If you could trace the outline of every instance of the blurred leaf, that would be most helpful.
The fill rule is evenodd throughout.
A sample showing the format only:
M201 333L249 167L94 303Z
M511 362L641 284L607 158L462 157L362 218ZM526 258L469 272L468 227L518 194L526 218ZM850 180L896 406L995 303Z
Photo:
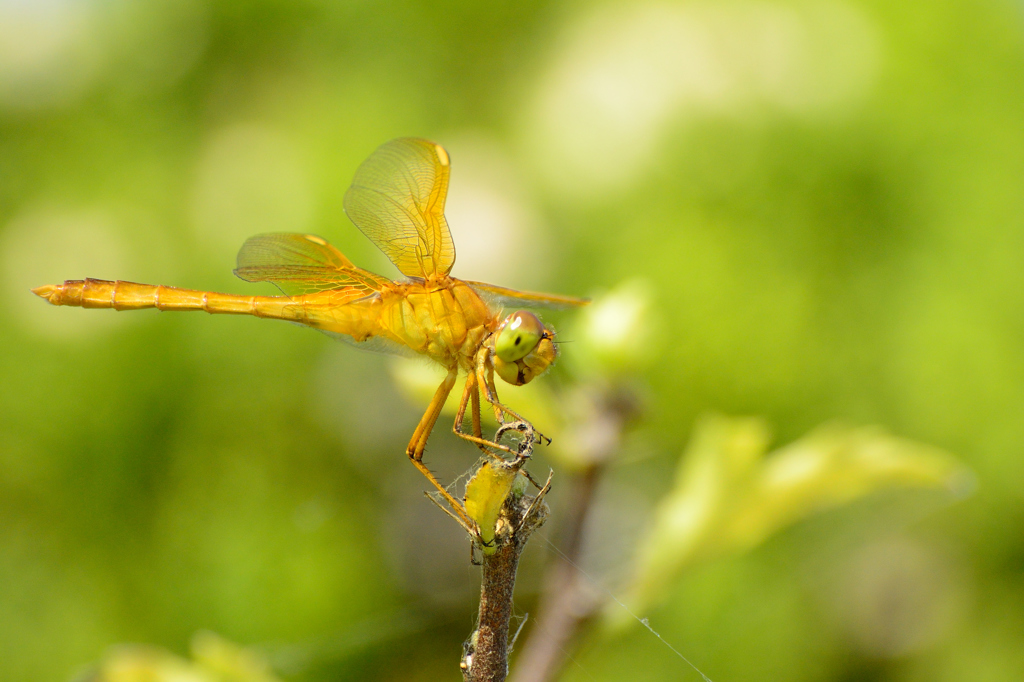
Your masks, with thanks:
M93 675L85 678L89 682L276 682L280 679L271 673L269 664L259 655L252 651L238 646L211 632L200 632L193 639L191 648L194 661L188 661L158 647L139 645L123 645L112 650Z
M197 665L212 674L218 682L275 682L278 678L272 674L269 663L259 654L250 649L243 648L211 632L205 631L196 634L192 642L191 650Z
M706 416L699 424L678 467L675 487L659 502L650 531L639 546L637 568L623 600L635 612L644 611L656 602L685 569L703 559L751 550L774 533L818 511L839 506L886 487L945 488L960 496L969 490L973 476L951 456L941 450L893 436L878 427L849 427L833 424L821 427L801 439L765 456L770 439L767 425L761 419ZM632 621L623 609L608 609L607 620L611 626L623 626Z

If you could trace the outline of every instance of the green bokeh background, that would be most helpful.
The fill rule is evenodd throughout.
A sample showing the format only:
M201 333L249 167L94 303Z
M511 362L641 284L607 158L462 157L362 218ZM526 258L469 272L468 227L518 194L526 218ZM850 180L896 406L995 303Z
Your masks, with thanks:
M648 280L660 317L662 345L640 377L648 411L602 493L602 533L613 554L631 541L612 532L643 516L663 492L696 417L709 410L766 416L783 443L832 418L873 424L956 453L978 477L974 496L955 504L903 494L873 499L794 527L743 557L715 561L688 574L650 617L653 626L715 680L1024 680L1024 6L1021 2L485 3L173 0L0 0L0 680L67 680L118 642L147 642L183 653L192 634L205 628L265 652L287 679L457 680L460 644L472 628L477 575L458 529L420 496L424 485L401 452L422 406L396 389L385 357L358 353L308 330L251 318L52 309L28 293L31 286L88 276L247 293L272 291L233 279L234 252L248 234L277 229L320 233L370 270L395 272L341 213L341 198L357 165L379 144L398 135L426 136L446 145L454 161L449 215L460 256L454 275L575 294L598 294L633 276ZM699 679L654 637L639 628L621 637L585 639L566 680ZM472 449L438 433L427 456L449 480L475 459ZM529 549L516 610L529 611L548 547L538 539ZM869 597L892 600L880 617L855 608ZM884 566L886 579L858 581L873 566ZM924 604L906 595L924 583Z

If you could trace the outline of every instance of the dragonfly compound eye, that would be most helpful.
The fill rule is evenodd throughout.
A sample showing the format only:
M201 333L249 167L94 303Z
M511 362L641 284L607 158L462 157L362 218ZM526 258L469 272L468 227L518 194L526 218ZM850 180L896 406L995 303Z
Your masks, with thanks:
M525 311L517 311L508 316L502 326L495 342L495 352L500 359L506 362L514 362L523 358L535 348L540 341L544 333L544 327L539 318L531 312Z

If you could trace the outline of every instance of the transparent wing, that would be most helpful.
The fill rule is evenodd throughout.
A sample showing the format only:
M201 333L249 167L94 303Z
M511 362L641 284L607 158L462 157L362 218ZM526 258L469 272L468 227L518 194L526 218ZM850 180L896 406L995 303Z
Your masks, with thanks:
M400 138L381 145L359 168L344 198L344 210L351 220L406 276L425 278L433 274L448 275L455 261L455 249L444 214L450 167L448 155L442 147L430 141L412 138Z
M364 295L370 295L380 290L389 280L355 266L340 251L318 236L286 233L268 233L249 238L243 245L237 257L237 268L233 271L241 279L252 282L271 281L287 295L306 294L345 288L351 288L354 299Z
M525 292L476 281L465 281L465 283L475 290L488 303L494 307L504 307L508 308L525 307L553 309L565 309L577 307L589 304L589 299L552 294Z

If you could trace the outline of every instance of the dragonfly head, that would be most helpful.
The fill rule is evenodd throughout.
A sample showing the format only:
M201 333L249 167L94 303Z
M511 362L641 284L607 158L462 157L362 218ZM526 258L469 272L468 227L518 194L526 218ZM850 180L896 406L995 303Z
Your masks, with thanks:
M503 380L514 385L523 385L544 372L554 362L557 352L553 342L554 332L545 326L536 315L527 311L517 311L506 317L498 331L495 340L494 369Z

